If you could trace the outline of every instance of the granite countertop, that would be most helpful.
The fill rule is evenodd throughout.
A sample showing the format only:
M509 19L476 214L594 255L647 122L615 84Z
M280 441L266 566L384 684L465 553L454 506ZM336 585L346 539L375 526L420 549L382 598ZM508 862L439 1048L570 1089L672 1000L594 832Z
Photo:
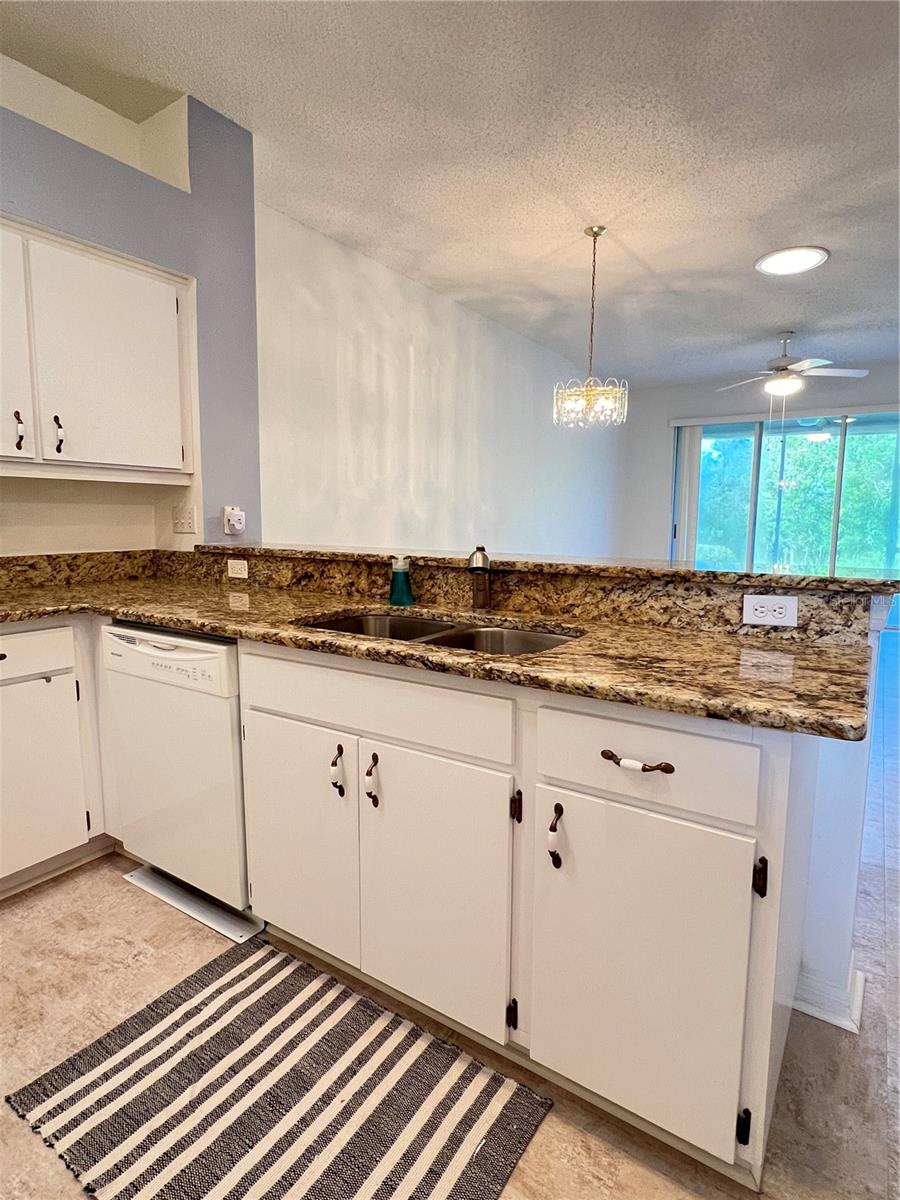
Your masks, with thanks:
M496 572L526 572L530 574L593 576L615 579L691 580L700 583L732 584L751 589L804 590L874 594L892 594L900 591L900 579L884 577L809 575L697 569L692 562L625 558L597 559L575 557L548 559L540 557L491 555L491 567ZM208 544L196 545L197 554L226 555L238 558L255 557L363 562L386 564L398 551L383 549L289 545ZM465 570L468 555L437 554L427 551L405 549L399 551L419 564Z
M505 656L304 628L302 622L352 613L393 611L386 604L334 596L301 588L239 587L161 577L142 580L12 587L0 591L0 623L91 612L143 623L282 645L651 708L847 740L862 740L867 728L869 650L805 643L751 644L734 634L691 632L631 624L595 624L492 611L487 614L418 607L402 610L411 614L458 617L460 621L507 625L578 634L577 640L535 655Z

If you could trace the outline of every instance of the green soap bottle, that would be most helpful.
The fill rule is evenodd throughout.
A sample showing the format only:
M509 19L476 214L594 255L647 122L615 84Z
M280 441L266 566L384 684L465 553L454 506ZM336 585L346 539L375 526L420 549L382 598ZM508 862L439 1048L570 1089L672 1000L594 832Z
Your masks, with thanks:
M397 606L409 606L413 604L413 596L410 583L409 566L409 559L405 556L397 556L392 558L392 570L389 599L389 604Z

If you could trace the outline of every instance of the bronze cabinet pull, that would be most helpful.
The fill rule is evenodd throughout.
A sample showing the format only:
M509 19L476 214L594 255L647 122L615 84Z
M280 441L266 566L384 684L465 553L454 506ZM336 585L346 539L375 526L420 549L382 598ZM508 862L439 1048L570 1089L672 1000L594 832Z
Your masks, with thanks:
M330 763L330 768L331 786L336 789L340 797L345 796L345 789L343 785L340 781L339 774L340 769L339 763L343 755L343 746L339 743L336 748L336 752Z
M564 813L564 808L562 804L558 802L554 806L554 815L549 826L547 838L549 858L554 868L559 869L562 865L562 859L557 849L558 841L558 824Z
M374 772L378 764L379 759L377 753L373 752L371 762L365 773L365 777L368 781L373 779ZM365 791L367 796L371 802L373 807L377 808L380 802L379 798L375 792L366 787Z
M57 453L61 453L62 451L64 440L64 430L59 416L55 414L53 417L53 422L56 427L56 444L55 448Z
M669 776L675 772L675 766L665 761L654 764L643 763L637 760L622 758L610 749L604 749L600 752L602 758L624 769L637 770L646 773L658 771Z
M21 414L19 410L14 410L13 414L16 425L16 435L15 449L20 452L23 447L25 432L25 426Z

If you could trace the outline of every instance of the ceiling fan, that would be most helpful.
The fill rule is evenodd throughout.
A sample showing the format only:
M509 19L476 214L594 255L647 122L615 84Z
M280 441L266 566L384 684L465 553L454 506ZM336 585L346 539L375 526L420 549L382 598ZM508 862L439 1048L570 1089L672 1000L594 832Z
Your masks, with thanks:
M717 389L721 392L765 379L764 389L768 394L778 396L789 396L803 389L805 377L818 376L861 378L868 375L868 369L839 368L831 366L830 360L815 358L799 358L789 355L788 350L795 331L783 331L777 335L781 343L781 354L769 360L766 369L751 378Z

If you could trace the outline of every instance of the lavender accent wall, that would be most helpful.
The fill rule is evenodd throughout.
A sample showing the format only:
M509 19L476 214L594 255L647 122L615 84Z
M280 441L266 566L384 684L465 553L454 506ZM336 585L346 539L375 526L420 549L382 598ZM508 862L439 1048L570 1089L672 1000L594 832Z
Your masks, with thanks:
M258 411L254 223L253 145L250 133L192 98L188 105L191 193L184 192L4 108L0 108L0 210L10 216L197 278L199 401L203 495L203 541L222 541L221 512L225 504L236 504L247 511L247 532L235 542L260 540L259 430Z

